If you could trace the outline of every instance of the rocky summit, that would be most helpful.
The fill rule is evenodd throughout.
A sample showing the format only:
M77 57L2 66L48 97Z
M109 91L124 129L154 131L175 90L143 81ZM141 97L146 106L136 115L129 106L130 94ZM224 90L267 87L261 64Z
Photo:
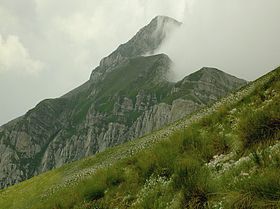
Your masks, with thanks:
M119 46L113 53L101 60L100 64L92 73L89 80L79 87L57 99L46 99L22 116L0 127L0 188L4 188L30 178L35 175L94 154L111 147L145 135L196 111L201 108L215 102L235 90L246 84L245 80L240 79L213 68L203 68L175 83L168 80L172 70L172 62L166 54L155 54L168 35L182 24L171 18L160 16L153 19L148 25L143 28L128 42Z

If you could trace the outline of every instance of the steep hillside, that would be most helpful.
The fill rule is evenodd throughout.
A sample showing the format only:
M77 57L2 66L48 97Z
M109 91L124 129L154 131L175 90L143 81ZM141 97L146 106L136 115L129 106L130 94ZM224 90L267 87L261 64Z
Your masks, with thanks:
M216 101L246 83L245 81L226 74L216 69L205 68L177 83L169 82L167 78L171 71L172 62L167 55L162 54L150 56L141 56L153 53L161 44L171 31L181 24L177 21L167 17L159 17L155 18L135 35L131 40L117 48L112 54L102 60L97 68L93 71L89 81L60 98L44 100L23 116L5 125L0 128L0 188L4 188L27 179L35 175L94 154L108 148L145 135L187 115L198 109Z
M238 91L229 95L213 105L198 111L158 131L141 138L107 150L92 157L72 163L55 170L45 173L0 192L0 207L4 209L15 208L78 208L82 209L89 208L196 208L280 208L280 178L279 174L280 144L280 67ZM201 78L203 70L189 77Z

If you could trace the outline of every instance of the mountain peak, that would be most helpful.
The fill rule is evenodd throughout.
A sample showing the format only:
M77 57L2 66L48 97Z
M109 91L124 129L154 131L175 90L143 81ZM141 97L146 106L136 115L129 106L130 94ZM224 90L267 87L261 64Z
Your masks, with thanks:
M160 21L165 21L174 22L175 24L179 24L180 26L181 23L175 19L171 17L162 15L157 15L159 16L154 17L150 23Z
M222 88L226 89L230 88L235 89L239 86L239 87L244 85L248 82L247 81L236 77L232 75L213 67L204 67L199 70L193 73L186 77L182 80L182 84L185 84L191 82L200 82L204 83L205 82L215 84L217 84Z
M203 67L197 72L201 71L201 72L216 73L224 73L224 72L214 67Z
M153 54L159 47L165 39L173 30L181 25L181 23L174 19L166 16L155 16L150 23L141 29L136 33L132 39L125 43L120 45L117 49L108 56L102 59L98 68L93 71L90 79L95 81L101 77L99 76L103 74L107 71L110 71L120 64L126 62L130 58L144 55L149 54Z
M201 69L195 72L184 78L185 79L195 80L197 81L203 79L205 77L209 77L220 78L222 75L223 79L224 77L237 78L237 77L234 76L216 68L212 67L202 67ZM239 78L237 79L241 80L243 79L239 79ZM243 81L245 81L244 79Z

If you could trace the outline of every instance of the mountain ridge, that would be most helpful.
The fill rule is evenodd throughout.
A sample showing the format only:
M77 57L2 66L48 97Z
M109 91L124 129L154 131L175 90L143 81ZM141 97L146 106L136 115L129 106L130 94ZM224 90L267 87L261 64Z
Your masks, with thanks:
M226 80L229 89L220 84L219 76L200 82L194 82L179 85L168 81L167 75L171 70L172 61L164 54L145 56L141 54L159 46L165 37L163 29L158 31L159 38L154 46L141 48L143 41L153 41L158 37L154 37L153 32L157 30L158 21L169 24L169 18L167 22L162 21L165 17L155 18L147 27L151 28L143 39L140 37L132 39L134 43L139 41L130 57L123 56L119 59L120 52L116 50L117 58L109 58L110 62L116 63L109 66L102 64L95 69L89 81L60 98L44 100L18 119L1 127L0 132L0 188L12 185L38 174L104 150L109 147L114 146L145 135L162 127L218 100L232 91L246 84L244 80L226 76L218 70L214 72L221 74L220 79L231 78ZM145 32L146 28L141 30Z
M95 68L92 72L90 76L90 80L66 94L61 97L66 97L76 94L73 92L79 92L90 87L90 83L95 82L102 78L108 69L111 70L123 62L127 61L128 58L145 55L146 54L152 54L155 49L159 48L166 36L170 36L170 32L183 24L174 19L166 16L156 16L149 24L139 30L130 40L123 44L122 44L115 50L110 54L101 60L99 66ZM137 44L137 48L133 53L129 53L124 49L131 48L135 48L134 44L132 44L136 42ZM151 46L148 42L154 42L155 38L157 41ZM169 31L168 34L165 30L167 27ZM142 40L141 36L145 36L146 37ZM160 30L157 30L159 24L160 26ZM152 41L148 40L153 36ZM156 39L158 35L160 38ZM111 64L105 64L109 62Z
M72 207L81 209L95 207L100 208L143 208L147 207L160 208L208 207L213 208L240 208L244 207L261 208L266 205L270 208L277 208L280 204L279 187L279 157L280 150L279 141L279 122L273 132L263 132L271 129L264 129L258 133L267 133L268 135L260 135L262 141L252 141L249 148L244 135L244 124L248 133L256 133L261 126L253 127L261 121L269 125L271 121L279 121L279 104L280 98L279 90L280 86L279 79L280 67L210 106L200 110L158 131L138 139L107 150L94 156L64 166L58 169L45 173L0 192L0 203L5 209L14 208L51 208L55 207L64 208ZM250 114L256 114L252 122ZM270 117L258 117L263 114ZM252 130L246 126L251 124Z

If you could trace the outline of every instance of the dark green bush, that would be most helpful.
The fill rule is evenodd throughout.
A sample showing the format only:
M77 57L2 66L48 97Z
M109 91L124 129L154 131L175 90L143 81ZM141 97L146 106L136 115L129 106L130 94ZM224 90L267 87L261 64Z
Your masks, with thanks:
M191 190L195 185L197 181L198 174L201 168L201 163L200 163L196 160L190 157L185 157L176 163L175 168L175 170L173 178L173 185L175 189L180 189L184 188L187 190Z
M211 160L214 155L225 153L229 151L230 147L225 136L217 132L220 132L215 128L207 129L203 129L203 131L199 125L195 126L190 127L185 131L181 134L182 142L182 148L185 152L190 154L195 155L199 158L207 162Z
M203 127L208 128L206 127L210 127L218 123L223 120L224 120L225 116L227 115L229 110L229 106L223 105L217 110L217 111L210 115L202 118L200 121L200 123Z
M88 201L97 200L103 197L104 197L105 192L106 188L106 184L103 184L103 182L89 183L89 181L87 185L82 185L85 187L83 188L82 188L84 199Z
M174 174L172 179L173 185L174 190L181 190L184 196L184 200L183 204L188 208L204 208L207 204L209 198L215 189L211 183L211 177L209 172L207 168L203 166L201 162L191 156L186 156L176 163L175 168Z
M91 178L84 180L82 184L80 185L78 189L85 200L89 201L96 200L100 199L100 198L104 197L106 188L110 188L118 185L124 181L124 178L122 170L114 167L109 168L111 169L104 169L99 171Z
M231 195L226 198L227 202L227 208L250 208L254 209L263 208L279 208L280 204L280 178L278 169L267 169L259 173L253 174L248 178L239 179L233 186L230 190L235 191Z
M256 144L264 142L271 140L273 140L279 131L280 129L280 120L279 113L273 112L275 111L263 110L260 110L256 111L248 111L241 119L239 123L238 132L241 139L243 140L244 148L248 148Z
M140 177L142 178L143 182L153 174L156 168L156 157L155 153L154 153L149 150L142 152L135 157L133 161L135 164L137 171L138 172Z
M173 172L174 163L180 152L180 145L179 141L175 136L174 140L170 140L164 141L158 144L152 148L138 154L135 158L135 165L140 175L144 181L148 178L153 174L166 177L170 177Z
M112 186L116 186L120 184L124 181L124 175L121 169L116 168L112 168L114 169L107 170L106 175L106 184L108 187Z

